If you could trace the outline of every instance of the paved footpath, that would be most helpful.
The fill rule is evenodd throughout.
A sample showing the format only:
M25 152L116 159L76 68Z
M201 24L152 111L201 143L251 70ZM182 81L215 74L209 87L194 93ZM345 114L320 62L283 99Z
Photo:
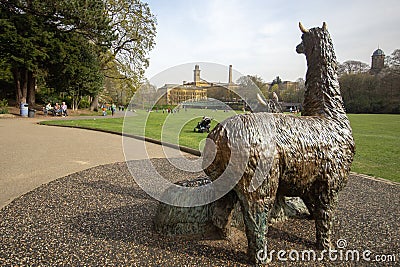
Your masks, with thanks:
M122 136L80 129L45 126L36 124L41 120L36 118L13 118L11 119L0 119L0 209L17 197L28 192L37 187L63 176L99 165L117 162L121 162L125 160L122 147ZM146 143L146 149L151 157L163 157L162 151L158 145ZM138 159L144 159L148 157L145 149L134 149L130 156L129 160ZM133 147L143 147L143 142L133 139L128 142Z

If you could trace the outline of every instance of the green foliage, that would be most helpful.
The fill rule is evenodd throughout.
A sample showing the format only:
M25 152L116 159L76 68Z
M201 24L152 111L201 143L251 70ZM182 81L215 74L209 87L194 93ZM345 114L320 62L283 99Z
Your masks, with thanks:
M108 99L112 102L125 105L127 104L133 95L135 90L134 86L135 82L135 79L128 77L123 76L119 71L120 67L120 63L115 60L108 63L104 72L105 76L104 89L102 93L102 99Z
M87 98L82 98L79 104L79 108L88 108L90 107L90 103Z
M155 46L156 24L156 18L151 12L147 3L143 3L139 0L105 0L106 10L108 15L112 20L110 25L115 36L111 44L111 48L108 52L101 55L101 64L105 78L105 89L102 93L100 98L109 100L119 104L127 104L134 93L141 85L144 79L144 70L148 67L149 63L148 53Z
M0 114L7 114L9 113L8 108L8 103L7 99L4 99L0 101Z
M112 35L110 31L108 17L104 16L104 3L100 0L64 0L58 1L46 0L40 1L34 0L28 1L10 0L12 1L0 0L0 26L2 30L0 33L0 57L11 65L17 85L28 83L28 89L17 86L17 101L24 100L34 91L37 74L40 70L49 69L49 64L61 63L58 59L62 58L63 47L65 44L61 38L70 35L81 35L86 41L93 40L99 48L104 49ZM30 75L27 82L26 74Z
M110 24L113 32L117 37L112 40L111 54L105 54L104 62L107 63L115 59L120 63L118 67L121 74L129 78L138 77L140 81L145 71L149 64L148 52L155 46L156 24L156 18L151 12L147 3L143 3L139 0L105 0L107 14L112 20Z
M280 77L278 75L273 81L271 85L273 85L278 84L278 85L282 83L282 81Z
M148 65L148 52L155 46L156 21L147 4L137 0L62 0L58 1L50 0L0 0L0 61L6 61L11 67L17 80L23 85L26 72L33 73L34 77L45 81L59 93L64 92L70 94L74 99L73 103L78 104L80 98L84 95L96 95L103 87L104 73L107 69L108 62L114 61L116 65L115 71L110 77L120 79L129 78L128 82L140 83L144 70ZM126 98L132 95L132 90L126 82L123 89L127 91Z
M55 104L53 103L59 102L59 96L55 91L54 89L46 87L43 87L38 91L37 96L38 101L45 104L50 103Z
M13 78L11 70L11 65L7 63L5 59L4 58L0 58L0 81L10 82L13 81Z
M49 86L56 88L60 92L64 92L72 97L72 107L77 108L82 97L87 95L91 95L95 94L101 90L103 85L103 76L100 69L99 58L96 53L96 49L95 45L90 43L79 34L62 34L59 38L63 43L63 45L57 53L58 59L52 62L53 63L49 69L49 75L48 82Z
M400 74L392 70L394 69L387 69L378 75L371 75L367 73L349 74L342 75L339 79L342 94L347 112L352 113L400 113L400 92L398 89L400 86Z

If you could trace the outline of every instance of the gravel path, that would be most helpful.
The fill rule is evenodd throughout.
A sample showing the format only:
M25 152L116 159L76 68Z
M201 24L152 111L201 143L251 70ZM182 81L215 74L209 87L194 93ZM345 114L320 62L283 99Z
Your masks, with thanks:
M172 238L157 234L152 227L152 219L158 204L138 187L132 178L125 163L114 163L89 169L63 177L42 186L16 199L0 211L0 266L177 266L250 266L246 258L246 241L242 232L237 232L236 239L231 241L216 239L210 236L202 238ZM345 190L341 193L333 240L345 239L347 244L345 249L372 250L371 258L379 254L395 254L396 262L387 263L388 266L400 265L400 218L399 202L400 186L364 178L360 176L352 175ZM298 250L313 249L315 243L314 222L305 220L290 220L290 221L272 226L268 234L269 250ZM153 164L164 171L174 181L197 177L198 174L187 175L175 169L164 159L152 159ZM340 257L334 262L286 262L286 265L335 266L339 264L353 266L380 265L376 262L353 262L339 261ZM138 171L136 175L145 175L146 169L141 168L143 160L129 162ZM282 266L275 253L271 266Z

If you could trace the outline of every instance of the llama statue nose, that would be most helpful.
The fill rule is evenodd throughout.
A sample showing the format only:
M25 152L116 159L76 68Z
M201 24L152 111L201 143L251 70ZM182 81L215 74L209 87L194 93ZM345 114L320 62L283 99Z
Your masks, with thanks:
M304 53L304 48L303 43L299 43L301 44L297 45L296 50L297 53L302 54Z

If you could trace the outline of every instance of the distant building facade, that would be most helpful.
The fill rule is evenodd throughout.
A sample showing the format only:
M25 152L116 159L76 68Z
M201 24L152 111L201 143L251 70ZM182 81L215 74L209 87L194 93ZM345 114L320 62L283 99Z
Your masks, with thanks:
M193 82L184 82L181 84L166 84L162 87L158 89L162 95L157 104L162 105L177 105L184 102L195 102L207 100L209 98L213 98L224 102L226 101L230 101L235 98L235 94L231 91L238 88L238 85L232 82L232 65L229 66L228 83L219 83L209 82L202 79L201 78L199 65L195 65L194 71Z
M165 84L164 86L158 89L162 92L162 96L158 103L162 105L176 105L183 102L188 101L199 101L207 99L207 89L199 86L188 85L184 84L183 85L173 84Z

